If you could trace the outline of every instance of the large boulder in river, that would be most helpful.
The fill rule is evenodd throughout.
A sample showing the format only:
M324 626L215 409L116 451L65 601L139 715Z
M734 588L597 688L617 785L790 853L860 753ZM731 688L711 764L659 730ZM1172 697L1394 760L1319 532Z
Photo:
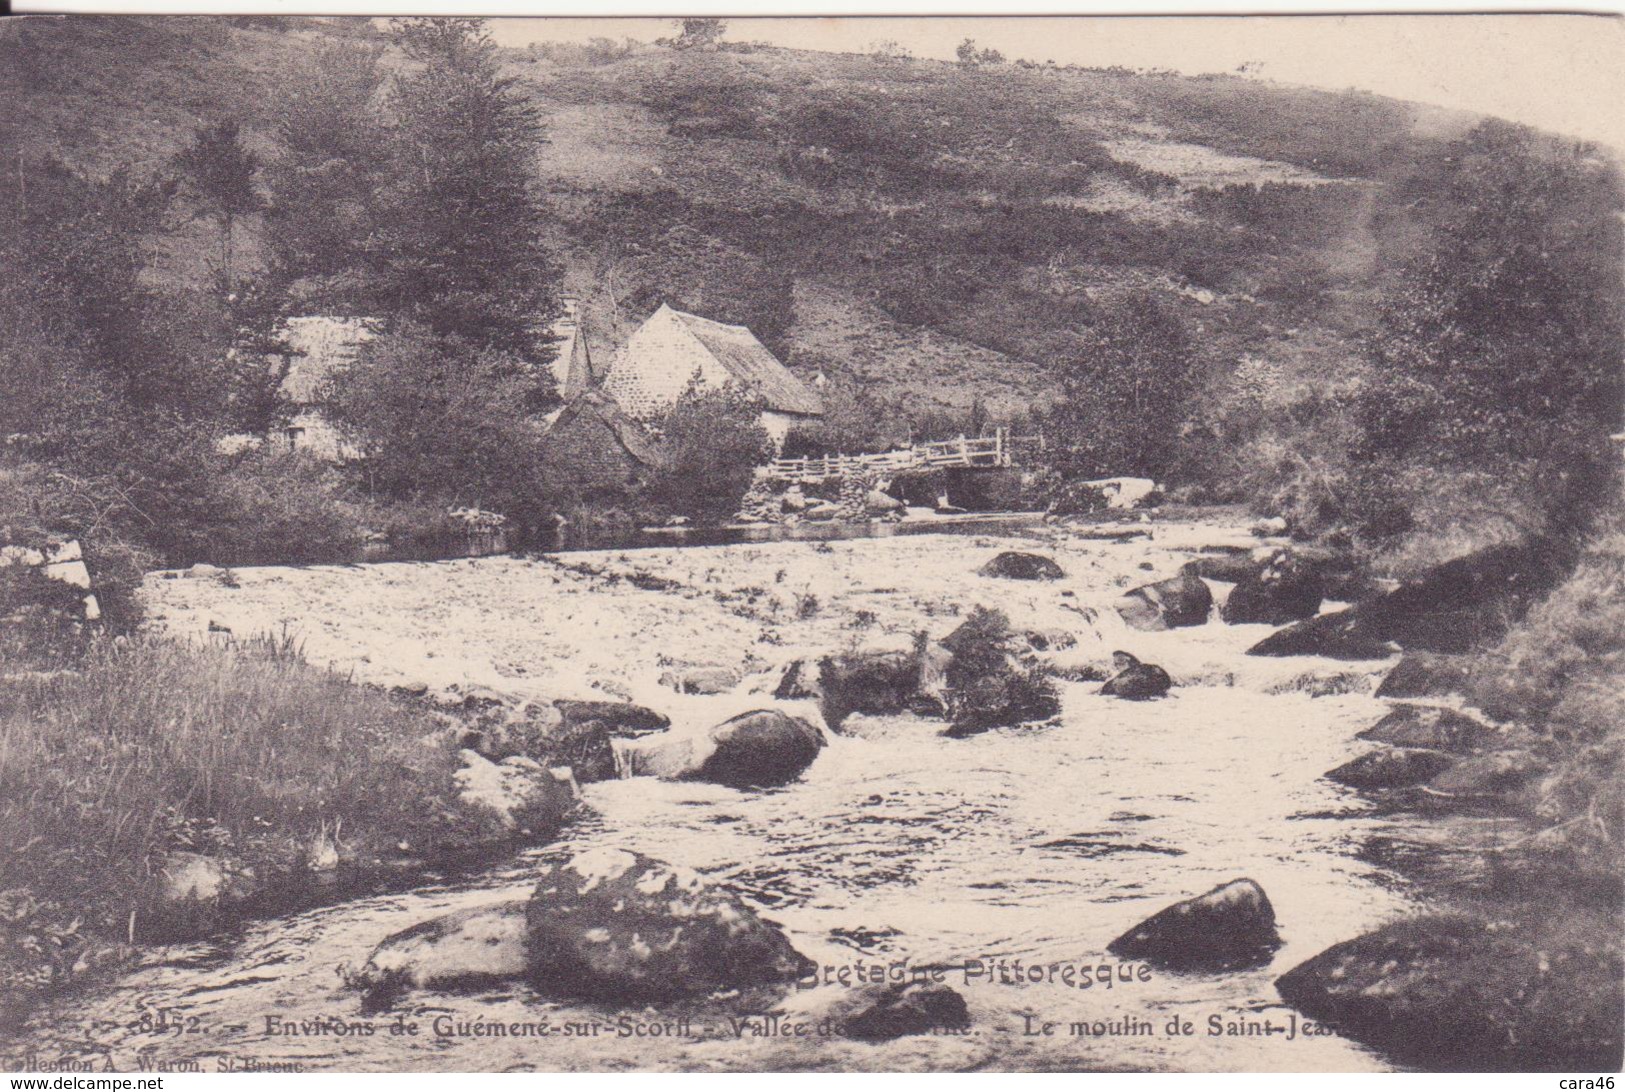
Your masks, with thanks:
M571 770L563 767L549 768L523 756L511 756L498 763L493 763L472 749L460 751L462 765L453 775L460 802L465 805L488 809L496 814L504 827L538 837L550 836L558 831L579 803L579 791Z
M851 714L887 715L910 711L920 713L942 713L942 677L949 654L942 647L924 641L911 651L860 651L822 659L813 668L800 660L790 666L775 691L776 698L817 697L826 725L836 732Z
M1204 624L1208 619L1213 603L1211 591L1200 577L1184 572L1175 577L1135 588L1118 599L1114 607L1130 627L1143 631L1156 631Z
M1007 551L997 555L982 566L978 571L979 575L987 577L1022 580L1055 580L1064 578L1064 572L1053 559L1040 555L1016 551Z
M1281 625L1315 616L1323 599L1321 578L1315 570L1288 555L1276 559L1260 570L1237 583L1221 608L1221 616L1227 624L1256 624Z
M618 848L599 848L541 866L543 874L527 906L527 976L539 991L552 996L602 1000L623 1005L704 995L714 991L792 981L813 970L813 963L798 953L777 926L764 921L734 894L708 884L694 872Z
M1573 560L1573 549L1547 540L1494 546L1434 567L1387 593L1362 602L1361 609L1373 616L1384 637L1406 648L1447 653L1467 653L1487 639L1496 636L1534 600L1566 575Z
M641 736L670 726L669 718L639 705L622 702L560 700L551 707L527 705L480 709L471 722L474 726L464 742L485 757L500 762L519 755L547 767L569 767L578 783L585 784L617 778L613 738Z
M1416 651L1406 652L1383 680L1375 692L1375 696L1400 698L1415 697L1427 697L1466 693L1473 669L1474 657Z
M1539 922L1530 927L1458 917L1433 917L1395 923L1330 948L1281 976L1275 983L1281 998L1305 1015L1356 1041L1387 1051L1404 1063L1440 1070L1617 1072L1621 1065L1622 983L1625 979L1616 922L1589 929L1564 920L1547 936Z
M703 733L673 731L645 736L624 745L624 757L632 776L653 776L666 780L700 780L741 788L769 787L787 783L801 774L814 761L824 742L822 734L813 724L774 710L758 710L736 716Z
M1470 753L1495 736L1495 730L1472 717L1448 708L1407 703L1400 703L1373 726L1359 733L1358 738L1404 747L1426 748L1459 754Z
M1246 551L1227 552L1204 555L1186 563L1181 567L1181 572L1212 580L1231 583L1240 583L1256 576L1263 566Z
M554 703L566 723L573 724L591 722L602 724L610 736L617 737L633 737L670 728L671 721L668 717L648 708L628 702L609 701L559 700Z
M659 683L680 693L692 695L714 695L730 692L739 685L743 677L741 672L734 668L718 665L691 665L682 667L676 667L662 674Z
M1394 644L1404 649L1463 654L1502 631L1509 620L1518 617L1533 598L1562 577L1572 552L1551 543L1531 543L1492 547L1434 567L1391 590L1364 599L1345 610L1312 618L1278 631L1248 651L1254 655L1320 655L1343 659L1380 658Z
M1294 623L1274 632L1248 649L1246 654L1257 656L1319 656L1343 660L1384 659L1395 651L1357 607L1351 607Z
M527 969L525 900L512 900L494 905L475 908L424 921L390 936L377 945L362 968L346 976L347 984L365 991L374 1005L385 1003L411 988L447 990L484 987L521 978Z
M1255 966L1267 962L1280 943L1273 907L1261 887L1251 879L1237 879L1167 908L1122 934L1108 946L1108 951L1122 958L1142 960L1176 971L1206 972Z
M841 1031L849 1038L870 1042L888 1041L906 1036L964 1030L971 1025L970 1013L963 997L951 987L938 983L909 982L891 984L876 991L860 994L852 999L853 1010L837 1020Z
M1166 694L1173 684L1166 670L1158 665L1142 663L1131 654L1119 651L1113 653L1113 662L1116 673L1105 682L1099 693L1106 696L1113 696L1129 700L1146 700L1161 697Z
M737 716L713 728L709 734L713 750L689 777L737 788L767 787L784 784L796 778L814 761L824 744L823 736L816 727L804 720L773 710L759 710Z
M1422 784L1454 765L1458 759L1441 751L1406 748L1384 748L1360 756L1330 771L1325 775L1328 779L1357 789L1370 790L1404 788Z
M496 763L518 755L548 767L568 766L580 784L614 779L617 775L613 739L644 735L670 726L667 717L644 707L624 702L586 701L559 701L549 705L469 694L457 716L468 727L463 744Z

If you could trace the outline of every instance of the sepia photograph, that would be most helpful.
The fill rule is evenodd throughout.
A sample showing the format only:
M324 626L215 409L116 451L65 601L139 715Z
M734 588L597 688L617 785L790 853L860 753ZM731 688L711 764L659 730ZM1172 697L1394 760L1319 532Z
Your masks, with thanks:
M1625 17L1496 13L1451 15L612 17L69 14L0 17L0 1067L14 1088L164 1088L70 1082L109 1075L505 1073L1551 1073L1575 1090L1615 1087L1625 1000Z

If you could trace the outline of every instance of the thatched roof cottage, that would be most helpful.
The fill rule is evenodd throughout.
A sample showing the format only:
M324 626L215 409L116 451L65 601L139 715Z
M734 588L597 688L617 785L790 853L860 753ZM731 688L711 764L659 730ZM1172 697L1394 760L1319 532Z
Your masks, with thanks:
M818 421L825 409L819 393L796 377L745 327L725 324L676 310L664 304L629 339L603 381L603 390L632 418L651 421L671 409L697 377L702 389L719 389L732 385L761 401L761 423L778 447L793 426Z

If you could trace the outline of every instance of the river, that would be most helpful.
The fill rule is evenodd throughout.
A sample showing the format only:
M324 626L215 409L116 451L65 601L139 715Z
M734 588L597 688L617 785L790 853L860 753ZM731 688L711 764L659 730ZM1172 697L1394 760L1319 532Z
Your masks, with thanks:
M949 740L937 722L910 717L854 719L796 784L764 792L638 778L586 786L590 814L566 831L566 848L620 846L692 868L740 892L818 964L998 965L1099 967L1111 939L1160 907L1244 875L1259 882L1273 901L1285 944L1266 968L1222 975L1168 975L1088 987L947 975L973 1013L972 1034L915 1036L878 1046L815 1033L842 988L837 984L628 1010L550 1000L521 984L469 994L410 994L385 1013L367 1014L339 974L390 933L449 911L527 894L540 850L491 871L258 923L209 941L148 950L140 966L93 990L46 1006L0 1054L75 1059L122 1069L299 1065L311 1070L1231 1070L1358 1071L1394 1068L1383 1056L1335 1035L1210 1034L1215 1029L1292 1025L1272 979L1320 950L1416 909L1426 896L1392 862L1441 835L1437 824L1382 812L1320 774L1369 747L1353 738L1385 711L1370 692L1388 664L1247 659L1242 651L1267 630L1219 623L1161 634L1131 634L1109 613L1071 614L1083 648L1129 646L1168 666L1181 685L1165 700L1133 704L1099 696L1093 683L1064 683L1060 722ZM606 555L600 560L669 575L717 571L708 550L732 550L736 584L765 568L826 588L822 624L836 626L878 589L836 587L834 572L797 573L796 566L841 563L903 599L944 571L967 572L997 548L1041 547L1069 568L1067 602L1052 588L1008 585L1007 610L1102 602L1148 565L1166 575L1212 534L1202 527L1142 544L1089 541L1053 530L1019 540L924 535L839 545L833 560L802 543ZM518 1038L457 1034L459 1024L546 1021L552 1028L600 1026L599 1034ZM811 1034L738 1037L728 1018L774 1011ZM333 1020L348 1034L268 1035L268 1021ZM683 699L688 718L719 716L756 695ZM1500 837L1496 827L1458 819L1448 838L1463 843ZM974 580L945 591L942 597L985 601L1003 586ZM171 622L193 618L179 581L165 589ZM686 1020L672 1035L621 1035L621 1029ZM160 1009L180 1026L153 1030ZM447 563L473 573L490 560ZM544 566L531 579L559 582ZM224 610L214 599L196 617Z

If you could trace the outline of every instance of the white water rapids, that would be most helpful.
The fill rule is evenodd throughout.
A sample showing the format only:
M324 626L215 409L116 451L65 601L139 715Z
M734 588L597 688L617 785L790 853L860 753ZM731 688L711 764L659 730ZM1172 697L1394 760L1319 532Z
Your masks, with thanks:
M506 559L448 563L461 581L489 571L518 603L535 580L539 617L582 611L592 594L604 597L610 628L643 609L643 640L621 646L635 698L652 704L660 695L636 683L691 639L660 624L750 635L755 662L782 657L744 686L769 688L784 658L884 632L902 642L911 623L945 632L957 619L920 610L924 602L1003 606L1017 623L1068 628L1081 644L1056 656L1088 659L1121 647L1167 667L1179 685L1167 700L1137 703L1097 696L1097 683L1064 683L1060 723L944 739L939 721L856 717L797 783L765 792L635 778L586 786L590 815L565 832L568 848L619 846L691 868L738 891L820 966L884 963L1098 967L1112 938L1165 905L1243 875L1260 882L1274 904L1285 944L1267 968L1080 987L947 976L972 1010L972 1034L916 1036L877 1046L829 1036L737 1036L729 1018L774 1012L813 1028L843 990L839 984L628 1009L550 999L521 984L471 994L409 994L389 1012L367 1016L334 968L360 963L384 936L447 911L524 896L534 883L529 856L478 876L256 923L207 942L156 949L114 982L46 1007L0 1055L69 1056L120 1068L300 1064L311 1070L936 1069L1362 1070L1392 1068L1383 1057L1337 1036L1208 1034L1241 1022L1287 1024L1273 978L1323 949L1415 909L1421 895L1372 847L1426 836L1421 825L1375 812L1359 795L1320 776L1371 746L1353 738L1386 710L1370 692L1389 664L1246 658L1242 652L1267 629L1209 624L1162 634L1132 634L1104 606L1127 582L1169 575L1200 546L1234 530L1190 527L1136 544L1087 541L1048 531L1042 541L931 536L836 544L820 553L807 543L649 551L598 559L699 586L816 589L823 599L817 625L787 618L768 640L762 622L662 591L562 586L552 570ZM226 616L240 626L276 620L275 589L319 611L322 591L294 569L243 574L241 590L204 593L179 581L159 590L173 626ZM1020 585L968 576L994 551L1022 547L1055 556L1069 572L1064 586ZM703 724L767 699L761 693L678 699L664 692L677 722ZM375 1034L268 1035L268 1021L373 1021ZM456 1034L489 1023L543 1022L560 1031L544 1038ZM313 649L339 658L355 635L313 627ZM139 1017L164 1008L184 1019L181 1031L143 1031ZM556 678L583 663L542 664L540 654L526 678ZM420 1026L416 1036L390 1034L397 1017ZM445 632L446 649L467 652L468 637ZM1166 1035L1170 1019L1189 1021L1192 1035ZM525 647L510 641L500 649L505 664ZM411 590L431 602L457 591ZM374 612L411 610L386 598ZM621 1034L661 1026L674 1035ZM860 609L876 621L852 628ZM1455 835L1486 836L1467 823Z

